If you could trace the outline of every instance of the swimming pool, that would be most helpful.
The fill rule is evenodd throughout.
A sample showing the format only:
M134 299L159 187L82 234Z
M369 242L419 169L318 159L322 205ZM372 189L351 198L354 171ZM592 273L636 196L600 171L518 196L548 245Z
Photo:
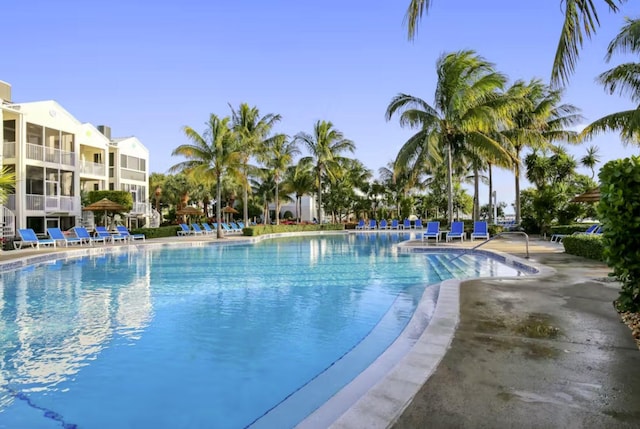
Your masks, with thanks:
M518 272L487 257L444 253L417 254L398 252L391 245L408 237L400 234L352 234L348 235L277 239L249 245L149 249L54 261L3 274L0 301L0 387L0 427L35 428L191 427L243 428L257 421L288 398L305 395L295 403L305 405L287 408L277 427L292 427L377 358L404 329L420 299L437 300L437 283L447 278L486 275L513 275ZM305 389L322 375L331 382Z

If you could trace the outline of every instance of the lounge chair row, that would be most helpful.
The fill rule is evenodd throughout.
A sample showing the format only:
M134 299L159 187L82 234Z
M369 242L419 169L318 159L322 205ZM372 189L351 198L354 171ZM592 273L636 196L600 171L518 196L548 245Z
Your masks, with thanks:
M125 226L117 226L117 232L111 233L104 227L96 227L95 235L91 235L85 227L74 227L72 230L75 235L65 235L60 228L47 228L47 233L49 238L38 238L34 230L29 228L18 229L19 241L14 241L14 249L20 249L27 247L38 248L41 246L49 246L53 247L62 246L66 246L76 244L80 246L86 244L91 246L100 242L104 244L120 242L130 242L136 240L146 240L145 234L131 234Z
M445 238L447 242L451 241L454 239L458 238L463 242L465 238L464 223L460 221L456 221L452 222L450 231L440 230L440 222L438 221L427 222L426 230L422 235L422 241L432 238L439 242L442 234L445 234ZM470 235L470 240L481 239L489 240L490 236L488 230L488 225L486 221L474 221L474 228Z
M218 224L214 222L211 226L207 223L198 224L194 223L190 225L181 223L180 228L177 232L177 236L205 235L214 234L217 230ZM220 223L222 230L226 233L241 233L244 226L244 222L231 222L229 223Z
M397 219L393 219L389 222L385 219L380 220L379 223L376 219L371 219L367 222L362 218L356 226L356 230L395 229L423 229L424 227L422 221L419 219L415 220L413 226L409 219L405 219L401 224Z

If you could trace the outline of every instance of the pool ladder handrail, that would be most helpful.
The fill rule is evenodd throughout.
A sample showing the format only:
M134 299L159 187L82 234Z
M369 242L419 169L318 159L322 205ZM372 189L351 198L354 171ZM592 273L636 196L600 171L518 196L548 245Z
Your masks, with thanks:
M529 259L529 238L527 234L525 232L521 231L503 231L491 237L485 241L480 243L476 246L471 249L471 251L475 250L480 247L488 243L494 239L499 237L503 235L512 234L517 234L524 235L525 239L526 249L526 259Z

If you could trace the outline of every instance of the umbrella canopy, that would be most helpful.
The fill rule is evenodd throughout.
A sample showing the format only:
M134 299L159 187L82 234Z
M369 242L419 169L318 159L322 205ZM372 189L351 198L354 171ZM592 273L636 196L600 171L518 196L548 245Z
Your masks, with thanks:
M571 202L598 202L600 199L600 192L599 188L595 188L577 196L572 199Z
M191 206L188 206L176 211L176 215L201 215L203 214L202 210L199 209Z
M226 206L221 209L221 211L224 213L229 213L238 214L239 212L235 209L234 208L229 206Z
M106 198L104 198L87 206L81 209L84 211L99 211L124 212L126 211L125 207L118 203L112 201Z

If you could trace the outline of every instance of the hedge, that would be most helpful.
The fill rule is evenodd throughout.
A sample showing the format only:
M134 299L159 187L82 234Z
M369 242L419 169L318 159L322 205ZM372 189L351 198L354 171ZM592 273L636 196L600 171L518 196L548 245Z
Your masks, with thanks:
M175 224L170 226L164 226L156 228L138 228L130 230L131 234L144 234L147 239L155 238L168 237L173 237L177 236L177 231L181 228Z
M591 259L605 262L604 247L602 236L598 235L590 235L578 234L576 235L570 235L563 238L562 241L566 253Z
M570 235L576 232L585 232L589 227L593 225L593 223L575 223L577 224L565 225L557 225L551 227L551 234L557 234Z
M345 226L342 224L300 224L296 225L259 225L243 228L243 236L257 236L266 234L290 232L324 231L344 230Z

